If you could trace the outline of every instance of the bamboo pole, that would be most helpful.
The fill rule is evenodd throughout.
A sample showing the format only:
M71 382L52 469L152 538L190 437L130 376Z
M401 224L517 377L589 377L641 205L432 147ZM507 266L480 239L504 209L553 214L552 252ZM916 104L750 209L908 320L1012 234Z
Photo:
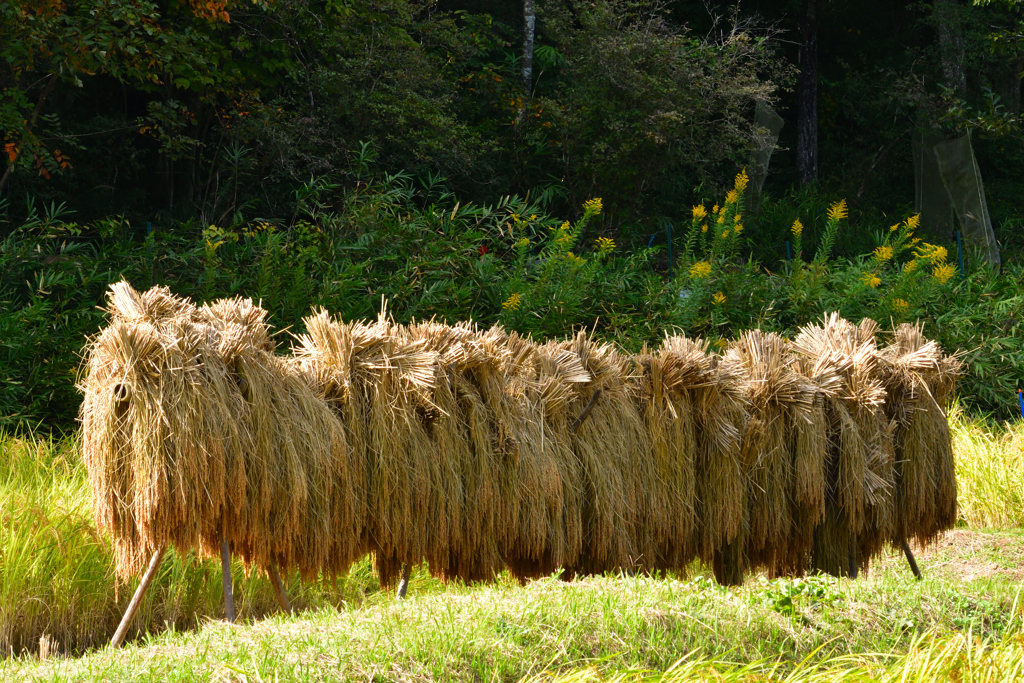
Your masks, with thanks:
M226 614L226 618L228 622L234 623L236 618L233 596L230 553L230 547L227 538L222 536L221 545L222 575L222 582Z
M117 649L123 642L140 606L146 591L154 579L167 548L166 544L154 553L137 589L132 598L111 641L111 646Z
M292 614L292 609L276 564L271 564L268 571L268 574L274 589L277 600L282 611L286 614Z

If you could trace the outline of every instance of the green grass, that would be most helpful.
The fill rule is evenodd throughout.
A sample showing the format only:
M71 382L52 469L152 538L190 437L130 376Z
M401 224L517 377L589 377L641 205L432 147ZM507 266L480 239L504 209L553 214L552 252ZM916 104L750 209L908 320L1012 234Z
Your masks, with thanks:
M961 680L1013 680L1003 674L1021 666L1022 641L1017 598L1024 572L1021 447L1024 425L996 426L957 415L953 423L963 527L917 555L926 579L915 583L901 555L882 556L866 577L854 582L819 576L796 580L753 577L740 589L719 588L699 565L686 577L596 577L569 583L552 578L521 586L507 577L483 586L443 585L421 570L414 574L409 600L401 602L381 591L367 562L358 563L347 577L304 584L291 576L288 589L299 615L280 617L267 580L235 568L239 626L223 624L219 569L215 562L174 556L165 562L123 650L96 648L108 640L135 586L116 584L108 543L93 527L86 474L73 440L51 441L0 436L0 658L0 680L90 681L293 680L517 680L532 676L547 680L763 680L947 680L955 669ZM41 662L34 653L45 634L64 656Z

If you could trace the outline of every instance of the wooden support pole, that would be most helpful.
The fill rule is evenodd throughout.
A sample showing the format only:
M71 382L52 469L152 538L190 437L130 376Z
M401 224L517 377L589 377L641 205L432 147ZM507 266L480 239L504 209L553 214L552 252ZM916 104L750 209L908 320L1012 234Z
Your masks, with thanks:
M233 595L231 569L230 548L229 543L226 537L222 536L221 545L222 575L222 582L225 606L226 620L231 623L234 623L236 618Z
M850 541L849 572L849 577L852 579L858 579L858 550L859 548L856 536L853 536Z
M586 420L602 392L602 388L597 388L581 414L572 424L570 428L571 432L575 433L585 420Z
M155 577L167 548L165 544L154 553L137 589L132 598L111 641L111 646L117 649L123 642L140 606L146 592Z
M404 599L406 596L410 577L411 569L409 564L403 564L401 577L397 591L397 599Z
M274 589L277 600L282 611L286 614L292 614L292 609L276 564L271 564L268 571L268 574Z
M923 576L917 564L911 549L906 539L901 539L900 542L901 547L907 559L911 569L917 580L922 580Z

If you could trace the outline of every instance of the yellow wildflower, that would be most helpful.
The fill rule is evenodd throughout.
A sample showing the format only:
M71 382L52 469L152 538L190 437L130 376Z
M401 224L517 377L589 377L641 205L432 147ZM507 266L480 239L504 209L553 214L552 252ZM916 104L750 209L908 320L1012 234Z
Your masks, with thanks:
M521 305L521 298L519 293L513 293L507 300L502 303L503 310L510 310L515 311L519 309Z
M723 225L727 214L723 211L718 215L717 219L717 223L721 225L722 223Z
M906 220L906 224L909 230L915 230L919 226L920 222L920 213L910 217Z
M912 260L914 261L909 261L904 264L904 271L908 273L912 272L916 269L917 265L917 260Z
M529 246L530 242L529 238L524 237L517 241L515 246L518 248L524 248Z
M742 232L743 228L743 224L739 222L737 222L734 226L734 233L738 235Z
M873 253L876 261L883 262L893 259L893 249L887 245L876 247Z
M895 232L900 226L899 222L898 223L893 225L889 228L890 233Z
M951 279L956 272L956 267L951 264L942 264L934 268L933 275L940 284L945 284L950 279Z
M719 213L720 209L719 205L715 204L712 209L712 213L716 215Z
M591 215L589 216L599 215L603 209L602 198L593 198L584 203L583 207L585 215Z
M585 264L586 260L579 256L571 252L565 253L565 260L572 265L579 267Z
M693 219L695 222L699 221L703 219L707 216L707 209L702 205L693 206L692 211Z
M531 214L530 219L531 221L536 220L537 216L536 214Z
M874 273L869 272L863 274L862 281L867 284L873 288L877 288L881 283L881 279Z
M729 190L725 198L726 207L732 204L735 204L739 197L739 193L735 190Z
M791 231L794 237L800 237L802 233L803 229L803 225L798 217L794 222L791 228Z
M935 265L945 263L948 255L947 248L940 246L931 244L924 242L921 246L915 253L919 258L928 259Z
M598 237L595 241L596 248L599 254L607 254L613 252L616 246L613 239L605 237Z
M691 277L701 279L705 278L710 276L712 269L711 264L705 261L699 261L691 266L689 273Z
M893 309L901 313L907 310L910 304L905 300L901 298L895 298L892 302Z
M727 229L725 229L721 234L722 239L724 239L728 237L730 233L731 232Z
M735 190L739 192L743 192L747 186L749 181L749 178L746 171L746 168L743 168L740 173L736 175L734 184Z
M720 291L713 294L713 304L719 305L725 303L726 299L725 295Z
M706 223L702 225L701 230L702 233L707 233L708 229L708 225Z
M832 204L827 213L828 219L831 221L838 221L847 218L848 214L848 208L845 198Z

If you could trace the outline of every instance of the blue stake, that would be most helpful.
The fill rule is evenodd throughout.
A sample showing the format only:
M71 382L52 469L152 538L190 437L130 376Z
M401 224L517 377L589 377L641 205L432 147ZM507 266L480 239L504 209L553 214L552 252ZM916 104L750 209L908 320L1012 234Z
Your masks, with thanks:
M791 257L791 253L790 242L787 240L785 243L786 247L787 263L791 270L791 264L792 260Z
M673 266L672 243L672 226L670 222L666 222L666 227L668 246L669 275L671 281L673 278Z
M1024 392L1020 389L1017 391L1020 404L1022 419L1024 419Z
M958 257L960 272L961 279L963 279L964 275L963 255L961 235L961 231L957 231L957 235Z

